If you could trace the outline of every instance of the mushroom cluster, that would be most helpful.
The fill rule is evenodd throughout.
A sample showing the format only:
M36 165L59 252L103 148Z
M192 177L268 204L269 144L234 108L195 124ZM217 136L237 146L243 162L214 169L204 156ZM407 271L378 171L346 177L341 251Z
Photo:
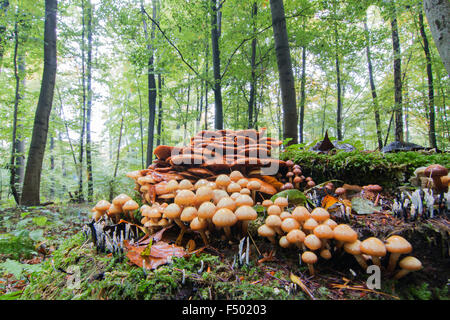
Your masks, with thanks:
M358 233L346 224L339 224L334 221L326 209L317 207L310 212L303 206L297 206L289 213L287 198L280 197L270 204L267 200L264 204L268 215L264 224L258 228L258 235L266 238L274 244L279 244L282 248L286 248L295 246L302 251L302 261L308 265L311 274L316 273L313 266L318 260L318 255L325 260L329 260L335 252L342 249L347 253L353 256L360 266L365 270L369 267L366 261L371 260L373 264L381 266L380 259L390 253L387 271L393 272L395 268L400 255L412 252L412 245L404 238L396 235L389 237L385 242L375 237L370 237L362 241L358 239ZM398 265L402 268L395 276L396 280L408 273L404 270L412 271L420 269L416 258L406 257L410 260L415 262L410 264L402 262Z
M201 131L192 138L189 146L180 147L161 145L154 149L154 153L157 158L148 168L127 173L127 176L133 179L136 185L135 189L141 194L144 203L162 202L174 199L175 195L169 181L173 180L187 185L195 183L199 180L215 181L219 174L228 174L232 171L239 171L258 180L263 185L261 192L272 196L279 190L272 185L264 181L264 175L275 175L279 170L267 170L271 168L286 170L286 162L271 158L272 149L277 148L281 145L281 141L265 136L265 129L258 131L251 129L235 131L230 130L208 131Z
M106 215L108 217L115 223L119 221L121 217L131 220L133 220L135 216L134 215L139 206L131 197L125 194L120 194L114 198L111 203L105 200L101 200L92 208L94 221L97 221Z
M285 164L286 164L287 170L285 174L279 173L279 179L284 183L281 190L292 189L308 189L316 186L316 184L311 177L305 177L299 164L294 164L293 160L287 160Z

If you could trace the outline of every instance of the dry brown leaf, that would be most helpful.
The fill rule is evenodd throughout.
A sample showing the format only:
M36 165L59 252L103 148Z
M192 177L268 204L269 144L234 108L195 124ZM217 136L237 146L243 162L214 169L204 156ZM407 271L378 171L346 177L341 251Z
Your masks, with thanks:
M188 253L181 247L171 244L171 245L163 241L158 241L151 245L150 252L149 256L142 256L141 254L147 247L147 245L134 246L129 244L128 240L124 240L124 246L128 251L126 255L130 262L142 268L144 260L146 268L150 269L154 269L161 265L165 264L174 257L184 257Z

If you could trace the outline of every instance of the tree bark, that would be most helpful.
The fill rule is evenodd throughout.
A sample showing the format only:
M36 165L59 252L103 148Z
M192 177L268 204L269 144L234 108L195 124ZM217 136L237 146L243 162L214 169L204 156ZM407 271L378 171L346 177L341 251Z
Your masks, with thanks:
M248 104L248 127L249 129L254 127L254 116L253 116L256 103L256 98L255 100L256 92L256 46L257 42L256 41L256 37L253 37L251 44L251 75L250 90L250 94ZM252 11L251 15L253 20L253 33L256 33L256 25L255 21L258 7L256 2L253 3Z
M337 91L337 110L336 121L337 133L337 137L338 141L343 139L342 128L342 93L340 73L340 65L338 49L339 45L338 44L338 36L337 25L334 26L335 42L335 63L336 69Z
M423 0L423 5L426 16L431 30L432 36L444 65L449 76L450 76L450 1L446 0Z
M93 92L92 91L92 32L93 34L92 25L92 5L90 0L88 0L87 13L87 37L88 41L87 54L87 98L86 121L86 164L87 168L88 194L88 202L93 202L93 171L92 164L91 141L91 121L92 99Z
M5 50L6 42L6 34L7 26L5 25L0 25L0 72L1 74L3 58ZM7 12L9 7L9 1L7 0L2 0L0 3L0 17L6 17Z
M404 142L403 125L403 117L402 90L401 67L401 53L398 30L396 10L394 1L391 4L391 27L393 48L394 60L394 86L395 92L394 96L395 104L395 141Z
M157 134L157 145L159 146L161 143L162 128L163 108L162 110L163 104L163 97L162 92L163 80L161 75L159 72L158 77L158 115Z
M428 84L428 100L429 122L429 143L432 148L437 148L436 136L435 121L434 91L432 65L431 57L428 40L425 30L422 11L419 11L419 22L420 32L423 42L423 47L427 65L426 67Z
M221 77L220 68L221 64L220 59L219 38L218 23L218 14L220 10L217 6L217 0L210 0L212 12L211 17L211 34L212 54L213 62L214 84L213 90L215 99L215 129L219 130L223 129L223 108L221 90Z
M300 92L300 102L299 129L299 142L302 143L304 142L304 120L305 106L306 96L305 92L306 76L306 48L304 45L302 48L302 71L301 75Z
M56 33L57 17L57 0L45 0L45 20L44 43L44 63L43 74L40 93L34 121L31 144L30 145L21 200L22 205L32 206L40 204L40 185L42 165L47 139L50 112L51 112L53 100L56 74L57 64L57 53L56 44L57 38Z
M370 85L374 108L374 112L376 128L378 144L379 151L383 148L382 134L381 129L381 123L380 119L378 99L374 80L373 75L373 70L371 58L370 43L370 37L368 28L367 23L367 16L364 22L365 33L366 37L366 52L368 68Z
M283 139L291 139L288 143L288 145L298 143L298 137L297 122L298 120L296 102L295 86L288 40L284 7L282 0L270 0L271 12L277 62L282 99L283 111Z
M85 67L86 69L85 56L85 35L86 31L85 10L85 0L81 0L82 14L82 38L81 38L82 70L82 116L81 114L82 121L80 139L79 162L79 175L78 198L78 202L84 202L84 195L83 174L84 152L84 141L86 125L86 74Z

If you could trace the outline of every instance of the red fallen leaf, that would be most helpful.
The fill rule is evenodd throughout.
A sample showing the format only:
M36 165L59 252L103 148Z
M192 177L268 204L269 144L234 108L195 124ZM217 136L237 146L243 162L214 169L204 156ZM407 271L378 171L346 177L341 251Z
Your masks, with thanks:
M142 256L141 254L147 247L147 245L139 246L134 246L130 245L128 241L124 239L124 246L128 251L126 255L130 262L142 268L144 260L146 268L152 269L156 269L158 266L166 264L171 257L182 257L188 254L182 247L180 247L173 244L171 245L163 241L159 241L153 244L150 249L150 254L147 256Z

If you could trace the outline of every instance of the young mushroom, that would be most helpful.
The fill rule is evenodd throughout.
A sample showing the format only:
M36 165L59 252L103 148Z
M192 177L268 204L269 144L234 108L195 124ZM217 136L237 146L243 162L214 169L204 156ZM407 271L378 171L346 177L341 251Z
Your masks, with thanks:
M124 214L132 219L134 219L134 216L133 211L137 210L139 207L139 205L133 200L131 199L129 200L123 204L122 209L124 213Z
M305 238L306 236L304 232L299 229L292 229L286 236L287 240L291 243L296 245L299 249L303 249L304 250L306 249L304 243Z
M422 263L416 258L412 256L410 256L403 258L399 263L399 265L402 269L399 271L397 273L394 277L394 279L399 279L403 277L409 273L409 272L416 271L422 269Z
M268 238L273 244L276 244L275 235L275 230L271 228L265 224L262 224L258 229L258 234L259 236Z
M229 178L232 180L230 181L236 182L243 178L244 178L244 177L240 171L235 170L230 173Z
M310 274L310 275L314 275L315 273L315 271L313 265L317 262L317 258L316 254L310 251L305 251L302 255L301 257L303 262L305 262L308 266Z
M247 205L241 205L235 212L235 214L238 220L241 221L241 229L243 238L246 234L247 236L248 225L249 221L254 220L257 218L257 213L251 206Z
M259 191L261 188L261 183L257 181L253 180L249 182L248 183L246 187L247 188L251 191L253 201L255 202L256 200L256 191Z
M272 215L277 215L279 216L281 214L282 210L279 206L275 205L271 205L267 208L267 212L269 216Z
M222 208L217 210L212 219L212 220L216 227L223 228L228 239L231 240L231 231L230 227L234 225L237 221L238 220L236 216L230 209L226 208Z
M381 267L380 258L386 255L386 248L383 242L377 238L373 237L370 237L361 242L360 247L361 253L368 255L372 257L372 262L376 265L380 267Z
M397 235L393 235L387 239L385 244L386 248L387 251L390 252L389 264L388 265L387 271L390 272L394 271L397 262L401 254L408 254L412 251L412 247L410 243L405 239L402 237Z
M281 236L283 235L283 233L281 229L282 220L281 219L278 215L270 215L266 218L265 223L265 224L274 230L275 230L276 233Z
M95 206L94 208L98 213L95 220L96 221L99 219L107 212L111 205L108 201L104 200L100 200Z
M197 217L196 217L190 222L190 226L191 230L199 232L205 245L208 245L208 240L205 233L205 229L206 229L208 225L206 221L207 220L202 220Z
M314 235L315 235L320 239L321 239L322 244L322 248L328 248L329 250L329 245L327 241L334 238L334 233L332 229L327 225L323 224L319 224L313 231Z
M316 207L311 213L311 217L319 223L319 224L327 220L330 216L329 212L325 209L320 207Z
M337 245L336 246L337 248L341 248L344 243L347 242L354 242L358 239L358 234L349 226L345 224L339 224L339 225L335 227L333 231L334 233L334 237L337 241Z
M208 228L211 230L213 226L212 221L212 219L217 209L215 205L211 202L203 202L199 207L197 213L199 220L206 220L208 225Z
M279 240L279 245L283 248L288 248L291 244L287 239L287 237L286 236L282 236Z
M187 229L185 225L181 222L180 217L182 209L181 208L177 203L171 203L173 204L169 204L164 210L163 213L165 217L165 218L172 219L174 220L176 224L181 228L180 233L178 237L177 236L176 244L180 244L186 230Z
M310 234L305 237L304 242L305 246L312 251L314 251L319 249L322 247L322 243L320 239L316 236L314 234Z
M274 204L274 205L279 206L281 210L283 210L288 206L288 202L287 198L283 197L279 197L275 199Z
M365 260L362 256L360 248L360 244L361 244L360 240L357 240L353 242L346 242L344 245L344 250L348 253L354 256L359 265L365 270L369 267L368 266Z
M427 167L424 172L425 176L430 178L434 181L433 182L435 188L439 193L444 192L448 189L448 186L443 184L440 177L447 176L448 172L448 170L444 167L438 164L434 164Z
M226 190L226 189L231 182L230 178L228 175L222 174L218 176L215 181L216 185L221 189Z
M292 217L298 221L299 223L303 225L304 224L306 220L307 220L312 217L311 216L310 212L303 206L297 206L292 212Z

